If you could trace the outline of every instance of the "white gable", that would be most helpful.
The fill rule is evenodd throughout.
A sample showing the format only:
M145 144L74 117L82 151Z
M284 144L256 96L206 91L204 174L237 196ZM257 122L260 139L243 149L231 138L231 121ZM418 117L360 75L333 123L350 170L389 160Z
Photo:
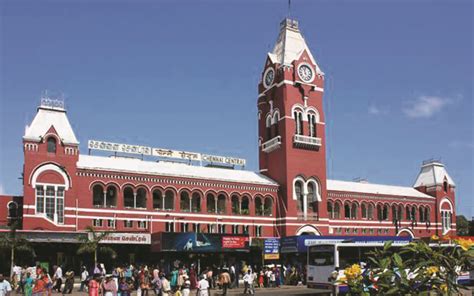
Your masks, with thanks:
M428 187L436 185L443 185L445 177L448 183L452 186L456 186L454 182L447 172L443 164L438 162L431 162L423 165L413 187L426 186Z
M279 186L276 182L265 176L251 171L216 168L196 166L179 163L159 162L147 161L131 158L109 157L80 155L77 165L78 168L95 170L102 170L129 173L133 173L162 176L168 176L188 178L194 178L206 180L211 180L233 182Z
M309 56L312 63L316 65L316 72L322 75L324 74L320 69L310 51L305 41L298 28L298 24L295 20L285 19L281 24L280 32L272 53L269 53L269 56L272 61L279 63L283 65L290 65L293 61L298 59L305 49Z
M421 192L411 187L396 186L366 183L334 180L327 180L327 189L330 191L339 191L348 192L363 193L383 195L402 196L409 197L434 198Z
M31 124L25 130L24 140L36 141L40 141L43 136L47 133L49 129L53 126L63 143L68 144L79 144L67 117L66 111L49 108L39 107L36 115Z

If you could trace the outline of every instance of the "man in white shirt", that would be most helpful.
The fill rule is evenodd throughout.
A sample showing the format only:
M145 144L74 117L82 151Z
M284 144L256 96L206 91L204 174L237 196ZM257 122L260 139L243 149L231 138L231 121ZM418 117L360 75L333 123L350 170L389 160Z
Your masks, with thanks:
M61 290L62 282L63 273L62 275L62 270L60 266L57 266L55 272L53 276L53 280L55 283L54 288L53 286L52 290L57 290L60 294Z
M9 296L11 293L12 289L10 283L6 280L4 278L3 274L0 274L0 296Z
M203 276L201 276L201 278L198 284L198 296L209 296L209 283L205 277Z
M247 273L245 274L243 278L245 287L244 292L246 295L248 290L249 294L255 294L254 287L253 288L254 277L252 272L251 269L248 269Z

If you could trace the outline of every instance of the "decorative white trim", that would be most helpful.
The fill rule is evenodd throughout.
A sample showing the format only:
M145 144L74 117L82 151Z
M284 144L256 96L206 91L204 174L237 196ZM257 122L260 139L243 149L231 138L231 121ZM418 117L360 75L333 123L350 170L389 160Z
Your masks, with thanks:
M309 84L305 82L299 80L294 82L290 80L283 80L277 84L273 84L268 88L258 95L258 98L263 97L266 93L268 91L274 87L279 87L283 85L283 84L290 85L294 86L296 82L297 83L308 85L313 87L315 91L322 92L323 94L324 90L324 89L314 84Z
M409 229L407 228L403 228L405 229L401 229L396 235L396 236L400 236L401 233L405 232L409 233L412 238L415 238L415 234Z
M301 235L302 233L309 232L319 236L321 235L321 232L315 226L306 224L298 229L295 234L297 235Z
M450 209L448 209L452 212L454 207L451 201L446 197L444 197L441 201L439 207L439 211L443 210L442 209L442 207L444 203L448 203L450 205Z
M32 188L36 188L37 179L40 175L42 173L46 171L53 171L59 174L63 177L64 183L61 185L65 185L65 190L67 191L72 185L69 181L69 177L65 172L65 170L61 169L58 165L50 163L43 165L41 165L34 170L34 171L30 176L30 181ZM54 184L57 185L59 184Z

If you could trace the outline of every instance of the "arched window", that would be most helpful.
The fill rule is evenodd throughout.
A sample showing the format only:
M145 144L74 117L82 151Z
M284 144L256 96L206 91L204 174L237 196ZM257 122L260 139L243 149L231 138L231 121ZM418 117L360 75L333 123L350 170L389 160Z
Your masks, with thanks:
M383 220L388 220L389 214L389 205L387 204L386 203L383 207Z
M226 199L225 195L221 194L218 195L217 204L217 213L220 214L225 214L226 212Z
M236 195L232 195L231 199L232 213L233 214L240 214L240 204L239 197Z
M145 188L140 188L137 190L135 204L135 208L146 208L147 193Z
M273 120L272 118L273 124L273 136L275 137L279 135L279 120L280 118L279 113L280 112L276 111L273 116Z
M214 195L210 193L208 195L207 193L206 201L207 209L208 213L216 213L216 200Z
M316 118L315 114L308 114L309 133L309 136L312 137L316 137Z
M106 193L106 206L109 207L116 207L117 205L117 189L115 186L111 185L110 184L107 188Z
M328 214L330 219L334 219L334 212L333 203L330 201L328 201L327 204L327 208Z
M303 189L303 185L301 181L297 181L295 184L295 193L297 200L297 210L300 212L302 212L304 208L304 200Z
M263 216L263 207L262 198L258 196L255 199L255 215L258 216Z
M350 219L351 217L351 209L350 204L346 202L344 205L344 215L345 219Z
M427 207L425 207L425 222L430 222L431 220L430 213L430 209L427 205Z
M191 210L191 206L189 193L185 191L182 191L180 194L180 210L184 212L190 212Z
M368 206L368 214L367 216L369 220L373 220L374 218L374 205L371 203L369 203Z
M315 185L313 182L309 182L307 186L308 186L308 193L307 197L308 201L308 212L318 213L318 201L316 195L317 194L316 191Z
M161 191L157 189L155 189L152 194L153 196L153 208L156 209L163 210L164 208L164 197Z
M56 145L57 143L55 138L51 136L47 140L47 152L50 153L56 153Z
M420 206L418 210L419 212L419 221L421 222L425 222L425 215L424 217L425 213L424 208L423 206Z
M124 196L124 207L128 207L133 208L134 206L134 193L132 188L130 187L126 187L123 192Z
M170 211L170 210L174 210L174 203L175 195L173 191L171 190L167 190L165 193L164 209Z
M398 216L398 209L396 205L392 205L392 220L396 220Z
M383 217L383 210L382 205L378 204L377 207L377 219L380 221L384 220Z
M195 213L201 212L201 198L199 193L195 192L192 195L191 211Z
M400 221L403 219L403 209L402 205L398 205L398 213L397 220Z
M351 219L357 219L357 217L358 207L356 203L352 203L351 210Z
M341 206L339 202L335 202L334 207L334 219L340 219L340 210Z
M243 196L241 202L241 214L244 215L249 215L249 203L250 205L249 197L247 196Z
M367 219L367 207L366 203L362 203L361 206L361 214L363 219Z
M302 112L298 111L294 111L295 125L295 129L296 127L295 133L299 135L303 135L303 119Z
M264 216L272 216L273 210L273 202L272 198L268 197L266 197L264 203L264 208L263 212Z
M410 208L412 209L411 210L410 217L412 221L416 221L416 207L414 206Z
M448 185L448 184L447 180L444 180L443 185L444 192L448 192L448 188L449 190Z
M104 206L104 190L102 185L98 184L97 184L93 186L93 206Z
M272 119L271 115L268 115L266 119L266 134L267 140L268 140L272 139L272 135L271 126Z
M7 205L8 212L8 216L7 218L10 224L18 219L18 205L16 202L12 201L10 201Z

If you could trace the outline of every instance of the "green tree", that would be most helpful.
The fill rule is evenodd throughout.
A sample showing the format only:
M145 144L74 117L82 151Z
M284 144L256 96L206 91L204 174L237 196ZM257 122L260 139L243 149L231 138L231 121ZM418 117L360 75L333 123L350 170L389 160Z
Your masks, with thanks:
M10 227L9 232L0 234L0 249L9 250L10 252L10 276L13 272L13 266L15 262L15 256L17 252L24 252L33 253L34 251L27 240L23 238L17 234L17 230L19 227L19 221L17 221L12 223Z
M102 253L114 257L116 256L116 252L112 248L105 246L100 246L101 241L110 233L108 232L98 232L91 226L86 226L86 232L88 235L84 237L80 237L81 244L78 249L77 254L93 253L94 257L94 264L97 265L98 261L98 253Z
M456 216L456 221L457 235L461 236L465 236L469 234L470 223L469 222L465 217L464 215L458 215L460 216Z

